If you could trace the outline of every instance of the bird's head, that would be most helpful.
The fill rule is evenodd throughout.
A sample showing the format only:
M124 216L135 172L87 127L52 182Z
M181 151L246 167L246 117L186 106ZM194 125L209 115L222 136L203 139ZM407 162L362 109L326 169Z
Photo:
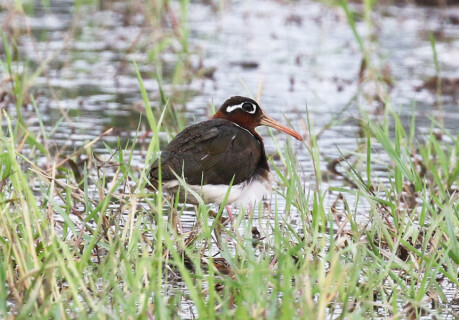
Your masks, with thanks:
M232 122L254 133L254 129L258 126L263 125L269 126L286 133L301 141L303 140L300 134L293 130L281 124L265 114L260 107L257 102L250 98L239 96L233 96L225 101L213 118L222 118Z

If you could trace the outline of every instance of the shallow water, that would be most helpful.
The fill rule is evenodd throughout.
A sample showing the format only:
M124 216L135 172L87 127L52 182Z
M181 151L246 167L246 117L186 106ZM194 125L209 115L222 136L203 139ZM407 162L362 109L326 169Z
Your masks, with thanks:
M458 90L459 84L453 85L448 95L441 96L441 107L434 91L425 87L426 81L435 75L432 50L429 38L430 31L436 35L436 46L442 77L456 81L459 77L459 7L443 9L408 6L381 6L373 15L373 30L369 32L365 21L357 21L357 30L362 37L373 37L375 41L368 41L375 59L391 80L362 88L368 97L351 102L359 87L359 72L362 60L358 44L342 10L316 2L235 1L222 8L203 3L192 3L189 8L189 51L192 71L209 70L207 76L190 78L186 83L175 86L170 85L176 63L180 58L181 43L175 43L161 55L165 93L174 97L174 109L189 123L204 120L211 115L210 103L218 105L231 95L256 96L261 91L260 103L266 113L305 134L306 108L316 133L334 119L335 124L323 132L318 142L321 154L321 170L327 171L326 164L342 154L355 151L360 138L356 118L361 108L377 118L385 113L373 96L381 89L389 92L393 108L399 111L408 126L414 107L419 134L427 132L431 125L431 118L435 118L454 133L459 124ZM50 1L50 8L41 8L38 0L34 12L26 19L7 10L0 12L0 21L21 31L18 41L20 55L28 60L29 68L34 68L44 62L48 63L48 74L36 78L33 92L47 132L52 131L64 112L68 112L70 121L62 120L51 140L56 148L67 147L67 152L71 152L98 136L109 127L115 127L114 133L102 139L114 146L118 137L124 142L135 137L142 111L141 96L131 60L137 61L153 106L158 107L159 95L158 84L154 78L156 63L149 56L154 50L157 29L145 26L145 17L138 13L128 13L126 5L118 2L107 3L97 10L90 7L74 8L71 1ZM284 135L272 132L282 144L289 139L296 153L306 188L313 188L315 179L310 157L304 145ZM22 112L29 129L40 131L38 120L30 106ZM140 168L144 165L145 147L144 143L135 151L133 163ZM276 149L265 128L260 128L268 154L274 153ZM381 183L388 182L384 165L374 165L374 171ZM195 213L188 211L181 219L185 227L191 227ZM332 176L325 186L341 186L346 183L341 177ZM366 205L363 201L359 206L362 224L367 222ZM444 289L453 297L455 288L446 282ZM327 196L330 206L338 195L332 193ZM12 114L16 113L13 107L2 104ZM172 3L173 9L179 12L177 3ZM171 28L165 27L160 32L170 32ZM107 149L96 147L103 155ZM145 132L146 126L144 121L140 132ZM375 152L381 147L374 145Z

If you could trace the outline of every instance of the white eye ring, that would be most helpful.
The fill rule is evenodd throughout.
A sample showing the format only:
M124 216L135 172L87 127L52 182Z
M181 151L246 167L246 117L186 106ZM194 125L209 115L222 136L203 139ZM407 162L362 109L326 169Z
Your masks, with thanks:
M242 103L237 105L229 106L227 107L226 111L229 113L233 112L234 110L239 109L243 110L243 105L247 103L251 104L253 108L251 111L247 111L245 110L243 111L251 114L255 114L257 106L252 103L248 101L246 101Z

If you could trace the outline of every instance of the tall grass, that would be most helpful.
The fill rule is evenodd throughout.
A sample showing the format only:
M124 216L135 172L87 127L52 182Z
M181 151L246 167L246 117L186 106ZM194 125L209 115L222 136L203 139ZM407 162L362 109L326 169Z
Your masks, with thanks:
M422 137L416 137L416 123L406 130L397 114L387 105L386 117L380 120L362 110L359 121L363 134L360 148L353 153L354 162L344 153L339 163L350 186L329 188L322 180L320 142L306 110L304 120L310 130L304 146L313 161L316 179L314 188L305 189L295 144L274 142L281 161L270 160L277 184L267 207L260 203L251 214L241 210L233 224L229 224L223 211L203 204L192 208L196 217L192 230L183 230L180 220L185 211L190 209L163 195L146 190L148 166L157 158L160 144L159 132L172 129L164 126L164 117L172 110L170 100L161 89L161 112L153 111L141 74L137 71L139 87L152 135L140 170L132 163L138 137L122 146L120 140L115 146L104 143L104 134L63 158L49 150L52 133L32 132L21 118L23 90L12 90L18 106L14 117L5 110L0 113L2 127L0 139L0 318L10 319L39 318L220 318L254 319L395 318L418 318L424 315L450 315L453 311L445 307L452 301L446 287L458 288L459 240L458 196L459 174L459 132L450 132L434 121L435 130ZM14 88L19 88L21 79L15 72L8 54L1 65L10 73ZM385 165L388 183L383 183L373 167ZM97 144L110 159L104 161L92 150ZM38 165L38 160L44 158L50 164L48 169ZM89 158L82 165L76 160L81 153ZM6 53L11 45L4 36ZM163 80L159 72L156 76L160 87ZM186 11L188 2L184 1L180 10ZM39 110L35 107L35 116L41 121Z

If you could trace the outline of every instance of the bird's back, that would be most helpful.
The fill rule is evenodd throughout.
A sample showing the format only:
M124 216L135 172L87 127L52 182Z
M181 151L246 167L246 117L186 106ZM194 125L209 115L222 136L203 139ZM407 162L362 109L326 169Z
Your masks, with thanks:
M264 154L261 144L254 135L247 130L225 119L212 119L188 127L177 135L162 152L160 158L152 166L149 177L153 185L157 187L159 176L159 160L161 160L161 173L163 182L177 180L176 174L184 178L187 183L191 185L222 184L229 185L234 176L233 186L249 179L255 170L261 158Z

